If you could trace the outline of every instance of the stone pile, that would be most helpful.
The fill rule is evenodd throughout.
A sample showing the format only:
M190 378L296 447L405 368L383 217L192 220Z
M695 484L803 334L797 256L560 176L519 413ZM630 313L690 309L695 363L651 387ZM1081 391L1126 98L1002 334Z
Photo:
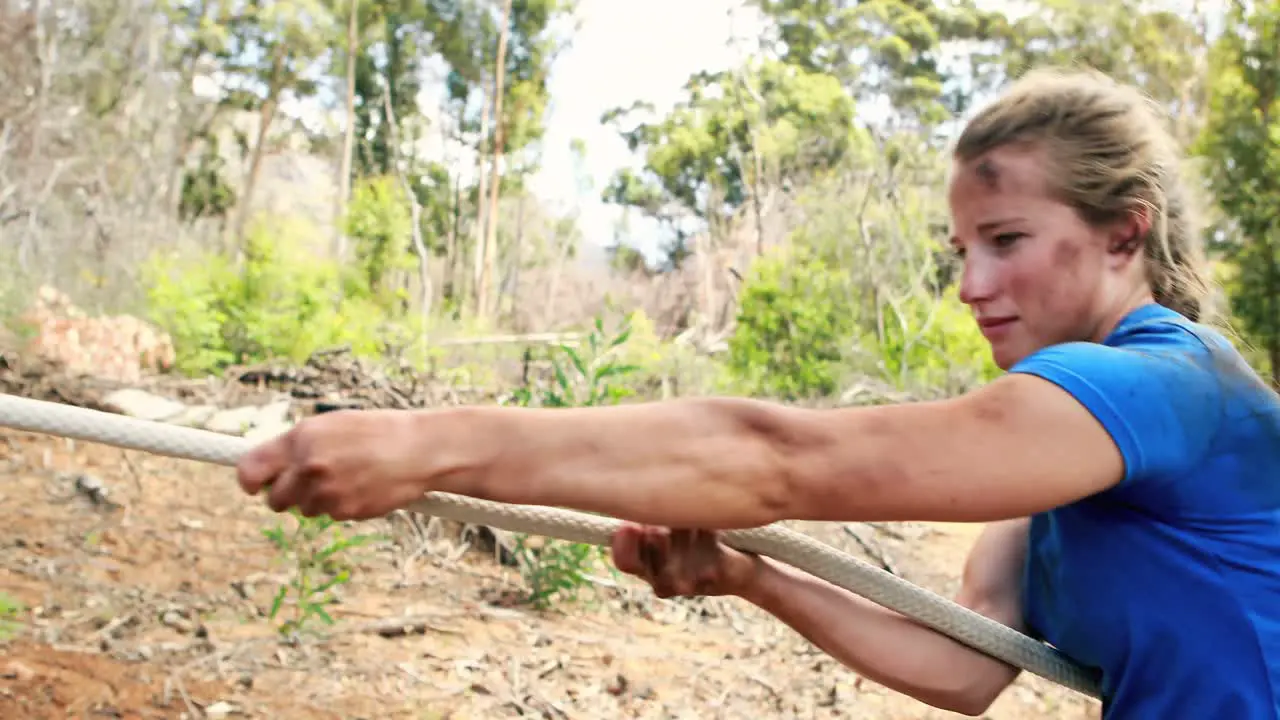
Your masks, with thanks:
M102 378L124 382L139 382L145 373L167 370L175 361L175 350L170 337L145 321L130 315L90 316L72 302L69 296L55 288L47 285L39 288L32 306L22 319L31 331L31 341L24 351L47 361L61 365L71 372L90 373Z

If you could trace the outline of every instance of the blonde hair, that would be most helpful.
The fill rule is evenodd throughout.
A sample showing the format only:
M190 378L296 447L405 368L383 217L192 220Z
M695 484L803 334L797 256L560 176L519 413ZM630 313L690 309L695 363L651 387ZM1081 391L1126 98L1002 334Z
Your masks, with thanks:
M1053 192L1077 211L1086 222L1097 225L1117 220L1141 206L1150 212L1151 226L1143 242L1146 274L1157 302L1195 321L1201 320L1212 288L1200 238L1199 216L1180 174L1180 155L1175 141L1163 124L1158 106L1138 90L1093 71L1042 69L1028 73L968 123L955 144L954 155L965 162L1009 144L1029 144L1044 149L1051 164L1048 174Z

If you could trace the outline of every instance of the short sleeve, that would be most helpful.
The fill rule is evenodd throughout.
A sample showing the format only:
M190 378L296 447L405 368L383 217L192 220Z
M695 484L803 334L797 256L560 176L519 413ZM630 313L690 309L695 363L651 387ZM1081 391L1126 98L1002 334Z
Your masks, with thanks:
M1118 346L1080 342L1060 344L1040 350L1017 363L1008 372L1038 376L1063 388L1085 406L1110 434L1122 454L1126 471L1120 487L1135 487L1182 477L1193 470L1210 449L1223 416L1221 383L1213 369L1213 355L1203 343L1185 329L1173 327L1147 332Z

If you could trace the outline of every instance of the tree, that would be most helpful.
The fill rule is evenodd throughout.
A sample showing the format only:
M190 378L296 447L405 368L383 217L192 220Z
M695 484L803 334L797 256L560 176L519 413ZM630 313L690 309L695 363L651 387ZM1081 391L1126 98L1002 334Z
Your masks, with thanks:
M662 119L637 120L653 108L641 103L607 112L601 121L614 124L632 152L643 152L644 171L619 170L602 193L606 201L634 208L665 225L675 236L668 252L672 265L678 265L690 236L709 230L713 233L738 213L752 197L797 181L838 163L856 143L853 101L834 78L776 61L760 61L738 72L697 73L685 85L686 98Z
M316 91L315 69L328 40L333 35L334 19L330 8L318 0L249 0L240 13L225 20L230 30L230 40L222 65L237 89L227 101L258 110L258 121L255 136L250 146L250 157L233 231L237 242L243 240L269 135L286 95L310 96Z
M925 0L748 0L773 24L773 35L766 42L767 49L784 63L837 79L859 102L884 99L895 109L889 121L900 127L919 130L933 127L962 106L965 93L947 89L954 73L947 68L953 46L961 46L960 53L969 53L971 41L987 39L1005 23L1001 12L980 10L972 0L942 3Z
M1280 3L1276 0L1238 1L1229 9L1225 31L1212 50L1211 85L1207 124L1198 148L1208 161L1211 186L1222 210L1232 224L1215 248L1234 265L1234 278L1228 287L1232 310L1249 337L1264 349L1273 385L1280 388Z

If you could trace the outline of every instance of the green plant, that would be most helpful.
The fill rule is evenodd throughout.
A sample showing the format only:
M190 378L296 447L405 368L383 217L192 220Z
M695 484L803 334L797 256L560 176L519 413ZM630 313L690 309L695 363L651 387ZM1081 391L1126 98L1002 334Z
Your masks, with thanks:
M15 637L24 627L19 616L26 610L22 602L6 593L0 592L0 641L4 641Z
M277 589L269 613L269 619L275 621L292 592L292 615L276 627L282 636L291 636L302 631L316 617L329 626L335 623L325 607L338 603L334 590L350 582L352 565L343 557L344 552L382 538L375 534L344 535L342 526L327 516L307 518L296 510L290 510L296 524L293 532L288 534L282 522L261 532L275 547L284 561L292 565L291 578Z
M846 347L851 345L856 326L857 309L845 289L844 271L831 265L818 254L799 246L776 252L754 263L742 292L740 308L734 333L729 339L726 366L746 394L773 397L790 401L829 396L837 391L846 358Z
M602 318L597 317L585 340L585 354L566 343L553 347L551 361L552 383L536 391L527 385L513 392L512 404L553 408L582 407L616 404L633 393L630 389L614 382L639 370L638 366L625 363L620 357L620 351L631 336L629 321L611 336L606 332ZM532 539L525 535L516 535L514 555L530 591L527 601L539 609L545 609L558 599L577 600L580 589L588 583L593 565L607 559L605 550L597 546L554 539Z
M995 365L989 344L982 335L970 312L960 300L958 286L952 285L935 297L921 293L887 312L883 338L878 344L869 332L860 347L870 350L887 379L902 389L910 391L928 389L949 394L959 393L998 377L1002 371Z
M395 292L370 290L365 269L344 267L315 253L313 232L305 222L282 221L254 224L241 246L242 258L220 250L207 250L188 256L165 252L154 253L142 267L149 317L174 338L177 371L194 375L217 371L231 364L285 358L299 363L320 348L346 344L359 356L376 356L382 354L389 330L404 316Z

